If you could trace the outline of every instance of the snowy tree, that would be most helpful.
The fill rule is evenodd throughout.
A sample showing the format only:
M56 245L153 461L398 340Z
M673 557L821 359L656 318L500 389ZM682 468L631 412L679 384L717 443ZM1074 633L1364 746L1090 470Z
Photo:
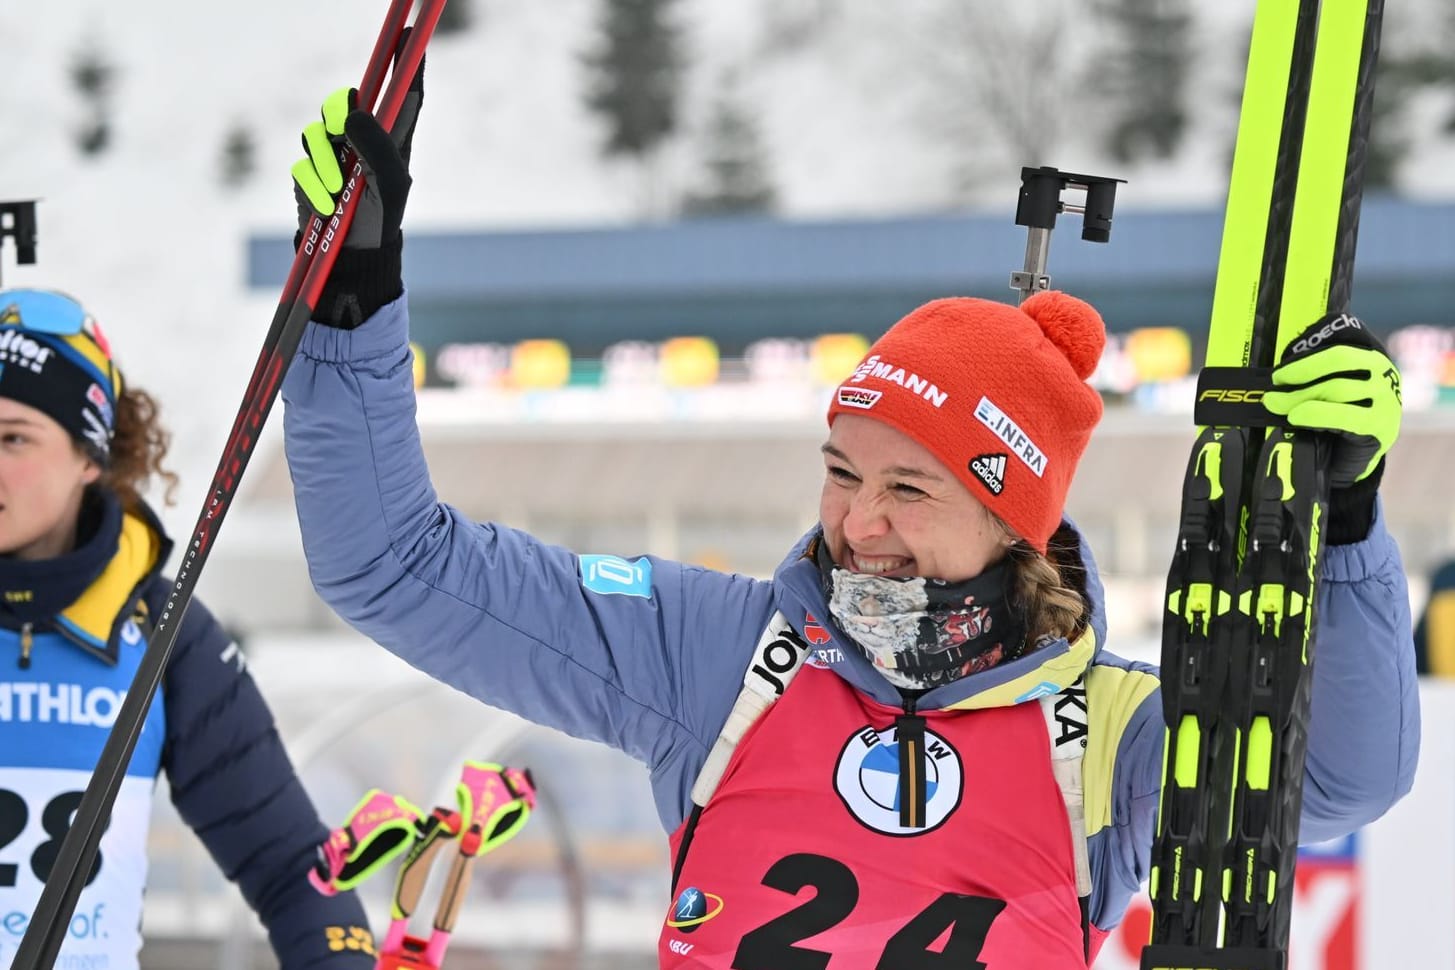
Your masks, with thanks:
M769 54L788 54L807 47L841 15L841 0L764 0L761 13L762 31L762 49Z
M962 196L975 196L992 187L999 190L1026 165L1055 165L1079 105L1082 79L1075 53L1083 6L1080 0L1045 0L1030 5L989 7L977 0L902 0L887 14L907 21L901 28L886 20L884 32L910 30L901 49L909 56L901 77L918 85L922 95L918 114L929 135L947 146Z
M1104 135L1104 146L1111 156L1120 162L1169 158L1177 152L1188 125L1186 98L1187 76L1193 52L1193 19L1189 0L1100 0L1095 11L1105 22L1111 38L1093 65L1094 88L1109 99L1107 106L1110 116Z
M1366 191L1394 190L1400 167L1413 146L1405 105L1408 98L1412 97L1420 85L1414 79L1417 72L1411 64L1391 57L1382 57L1376 77L1372 115L1364 158L1364 187Z
M1379 64L1376 76L1372 121L1366 154L1365 189L1395 189L1398 185L1401 166L1419 142L1455 133L1455 33L1455 9L1443 4L1418 6L1400 21L1385 20ZM1417 120L1422 115L1413 109L1425 98L1443 96L1446 106L1443 115L1425 112L1422 117L1435 120L1441 130L1420 130Z
M105 151L111 141L112 125L110 98L116 77L115 67L95 43L89 43L77 53L70 67L70 81L82 100L85 117L75 134L77 147L85 156L96 156Z
M1441 16L1430 32L1424 34L1427 44L1420 58L1419 79L1423 85L1434 90L1444 98L1442 133L1448 135L1455 134L1455 7L1447 3L1440 3Z
M679 30L670 18L677 0L603 0L598 44L583 58L589 74L586 104L606 122L603 151L606 156L624 156L641 164L644 182L643 208L650 211L656 154L677 126L683 59Z
M436 35L445 36L465 32L473 24L475 12L468 0L449 0L441 13L435 29Z
M771 212L775 202L775 192L769 176L765 148L755 118L744 106L735 75L729 73L724 77L711 110L704 133L701 155L703 171L698 187L688 192L682 202L683 215L706 216Z
M240 186L248 180L256 169L256 143L250 130L239 124L231 128L225 136L222 149L221 174L223 184L232 187Z

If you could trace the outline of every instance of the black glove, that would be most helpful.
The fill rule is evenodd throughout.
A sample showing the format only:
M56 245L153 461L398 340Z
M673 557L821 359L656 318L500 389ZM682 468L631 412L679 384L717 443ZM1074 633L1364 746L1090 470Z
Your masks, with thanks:
M304 128L303 143L308 155L294 164L292 171L300 227L294 243L297 248L316 213L328 221L346 181L338 160L345 143L357 153L366 183L356 206L355 216L313 314L314 321L344 329L354 328L402 294L402 220L412 180L407 169L413 135L423 98L423 63L422 59L390 133L386 132L370 112L357 107L357 89L341 87L322 103L322 120ZM409 34L407 29L401 38L400 50Z
M1262 401L1269 411L1285 416L1290 426L1329 432L1335 445L1329 468L1331 493L1328 543L1345 544L1364 540L1372 526L1376 493L1385 468L1384 457L1398 436L1402 410L1399 372L1381 342L1358 318L1345 314L1329 314L1305 330L1286 350L1272 377L1276 390L1266 392Z

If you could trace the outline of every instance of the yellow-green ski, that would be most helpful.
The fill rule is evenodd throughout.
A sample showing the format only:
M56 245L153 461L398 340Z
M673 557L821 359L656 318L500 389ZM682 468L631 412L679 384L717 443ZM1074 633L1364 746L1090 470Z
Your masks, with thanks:
M1258 0L1198 407L1200 431L1186 475L1177 549L1169 573L1163 631L1162 679L1168 749L1152 861L1152 941L1142 954L1142 969L1281 970L1286 966L1311 680L1313 613L1327 504L1327 444L1312 435L1264 428L1268 421L1252 419L1268 370L1294 335L1328 311L1347 308L1383 0Z

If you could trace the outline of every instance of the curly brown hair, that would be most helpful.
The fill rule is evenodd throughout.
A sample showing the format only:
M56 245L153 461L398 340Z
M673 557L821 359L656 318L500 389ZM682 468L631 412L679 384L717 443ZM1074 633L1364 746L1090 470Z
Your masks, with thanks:
M160 407L155 398L145 391L137 388L126 388L118 398L116 410L116 429L112 444L110 461L99 480L119 496L125 509L135 511L142 503L142 492L154 477L164 484L163 500L166 505L172 505L179 477L163 465L172 437L160 422Z

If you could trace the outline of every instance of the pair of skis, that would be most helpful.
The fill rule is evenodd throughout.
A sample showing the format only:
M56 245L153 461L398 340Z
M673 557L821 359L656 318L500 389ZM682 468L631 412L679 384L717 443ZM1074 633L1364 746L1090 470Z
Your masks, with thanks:
M312 313L350 226L364 185L363 169L352 151L346 152L341 169L349 176L331 219L314 217L306 230L195 527L183 555L174 584L112 728L44 889L12 962L12 970L52 970L125 773L203 567ZM445 0L420 0L412 31L401 51L399 46L414 0L392 0L359 88L358 105L371 108L386 130L393 125L445 4Z
M1309 714L1315 603L1328 504L1328 443L1317 435L1274 427L1258 403L1279 354L1309 324L1348 305L1384 0L1258 0L1231 179L1206 358L1194 417L1200 427L1186 475L1177 545L1169 575L1163 624L1162 695L1167 728L1162 791L1151 869L1152 941L1142 954L1142 970L1282 970L1286 965Z

